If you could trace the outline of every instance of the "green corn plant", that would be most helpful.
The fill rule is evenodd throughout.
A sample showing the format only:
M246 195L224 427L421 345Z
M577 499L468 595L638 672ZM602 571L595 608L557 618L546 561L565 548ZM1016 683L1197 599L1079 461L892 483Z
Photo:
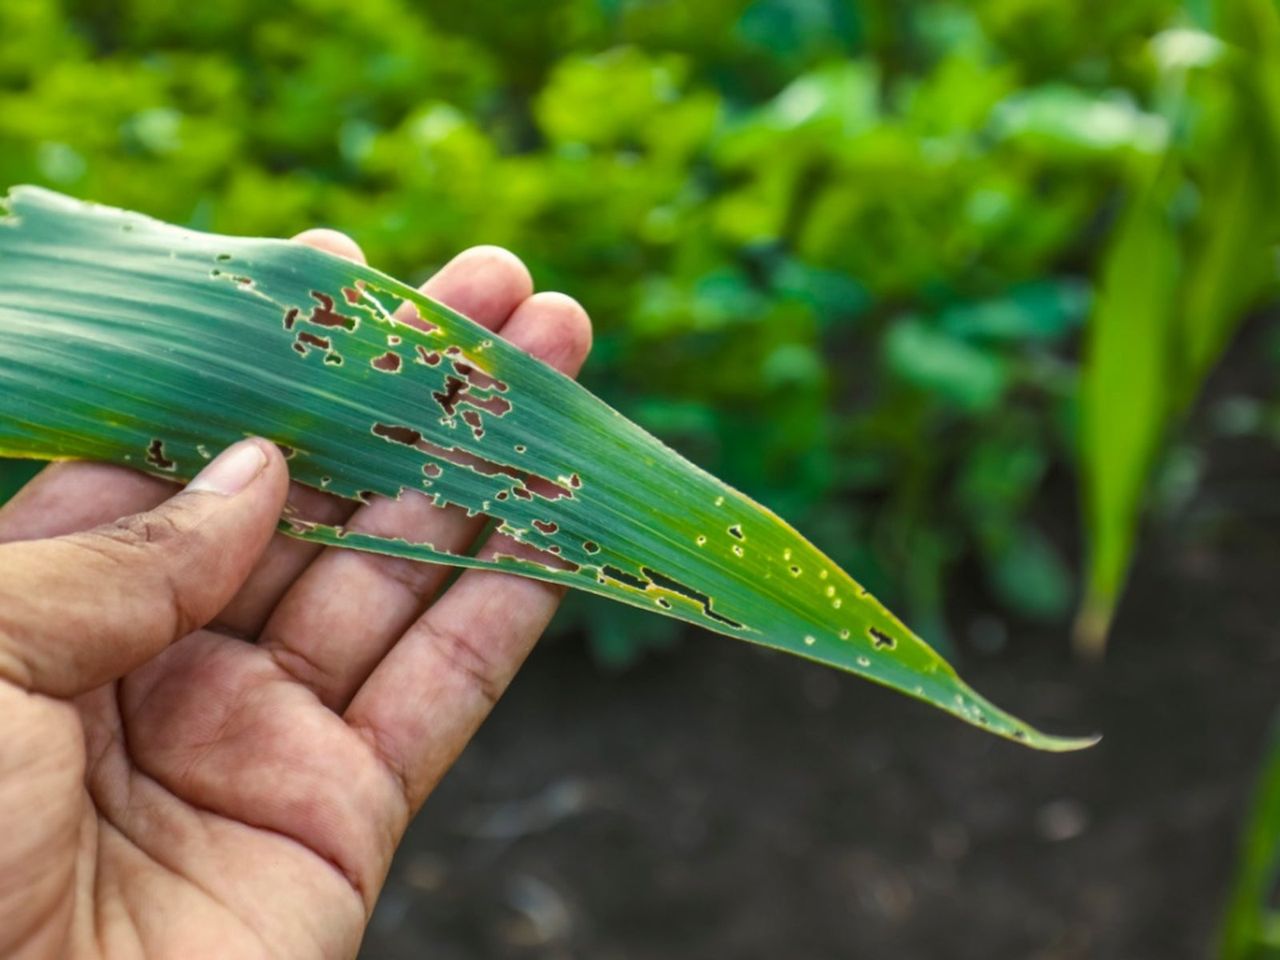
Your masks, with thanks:
M284 532L312 542L464 567L494 568L574 587L852 672L912 695L988 731L1047 751L1071 750L1093 741L1043 735L970 690L945 661L832 562L774 514L695 467L572 381L524 354L476 324L376 270L286 241L223 237L186 231L138 215L79 202L39 188L14 188L0 234L0 456L107 460L173 479L188 479L221 447L249 434L265 436L286 450L294 480L345 498L398 497L408 489L495 519L498 528L536 553L487 559L286 516Z
M1220 960L1275 960L1280 957L1280 909L1276 908L1274 898L1280 875L1280 717L1273 726L1255 793L1251 812L1242 834L1237 872L1222 926L1219 950Z
M1148 481L1163 440L1188 411L1206 378L1245 315L1275 283L1274 246L1280 238L1280 14L1273 0L1241 0L1222 6L1219 38L1194 31L1172 31L1161 40L1169 62L1163 95L1174 142L1165 152L1135 161L1130 193L1102 264L1098 296L1087 337L1080 395L1084 512L1089 545L1085 598L1076 625L1076 647L1086 658L1100 657L1131 561ZM1208 111L1196 97L1222 108Z

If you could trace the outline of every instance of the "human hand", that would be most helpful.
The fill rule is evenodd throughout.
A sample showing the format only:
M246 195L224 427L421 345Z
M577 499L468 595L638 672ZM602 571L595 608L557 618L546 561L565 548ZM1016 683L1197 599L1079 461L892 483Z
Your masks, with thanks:
M355 955L394 851L411 818L491 709L551 617L562 592L552 585L489 571L467 570L443 593L450 569L352 551L328 550L272 534L286 497L308 518L463 549L479 535L483 521L415 494L360 506L288 483L286 464L274 445L251 439L231 447L182 493L164 481L100 463L51 465L0 513L0 957L342 957ZM481 247L459 255L422 289L565 373L576 374L590 348L590 322L580 306L560 294L535 294L526 268L505 251ZM330 231L310 231L296 240L361 260L354 242ZM495 536L481 553L520 549Z

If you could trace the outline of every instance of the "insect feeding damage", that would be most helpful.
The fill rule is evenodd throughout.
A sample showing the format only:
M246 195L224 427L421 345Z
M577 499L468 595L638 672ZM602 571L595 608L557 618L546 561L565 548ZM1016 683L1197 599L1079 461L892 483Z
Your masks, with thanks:
M716 611L708 594L650 567L641 567L638 576L611 564L592 565L583 561L603 551L595 540L569 537L556 520L534 517L526 525L493 505L574 500L584 484L578 472L554 479L454 443L444 444L442 432L467 427L474 442L484 442L489 419L503 419L514 409L509 386L456 344L427 345L398 332L385 335L386 349L369 359L369 367L378 374L426 376L429 397L440 415L436 423L408 424L376 421L370 425L371 435L422 454L423 489L437 488L450 470L459 469L497 481L482 503L485 512L499 514L499 530L523 545L524 558L549 570L594 573L597 581L644 595L664 611L673 609L673 599L692 604L702 616L724 628L743 630L746 626ZM313 290L308 311L293 307L283 310L282 327L294 335L290 347L304 360L315 350L323 353L326 363L341 364L351 352L338 341L360 329L361 317L346 312L350 307L383 321L412 327L417 333L443 339L443 331L403 305L393 313L386 310L366 285L359 283L342 289L341 301L321 290ZM528 454L526 442L511 446L516 456ZM443 506L455 502L436 491L436 503ZM456 503L474 514L477 508L471 503ZM730 530L739 540L744 539L739 525ZM323 333L306 327L323 327Z
M38 339L38 312L53 311L86 341L76 360L96 369L115 370L124 355L138 359L137 391L126 395L86 376L65 402L120 412L73 436L37 422L37 433L15 434L0 417L0 446L35 454L73 450L139 465L168 476L189 477L210 452L248 430L298 448L290 469L299 481L357 501L421 490L437 503L455 503L469 514L498 516L501 530L524 546L502 555L457 556L400 540L299 521L294 526L309 541L458 566L499 569L577 587L872 677L1009 737L1052 750L1074 749L1090 741L1044 737L982 699L941 658L781 519L715 481L591 395L428 298L372 269L288 242L209 236L31 188L16 188L0 236L0 327ZM0 356L0 377L20 385L54 363L51 351ZM76 307L99 292L111 298L113 337L88 336L97 318ZM33 270L53 278L38 309L24 298ZM67 262L97 264L70 285L58 282Z
M154 437L147 448L145 455L146 462L157 469L166 472L176 472L177 462L166 455L164 442L160 439Z
M449 332L423 318L415 305L404 299L392 313L375 296L385 292L358 280L335 296L313 289L305 309L291 306L283 310L283 328L294 335L290 347L305 361L316 350L334 367L354 358L358 347L364 368L373 376L414 377L438 417L418 416L413 423L376 419L368 428L373 436L420 454L421 485L439 506L458 505L471 516L483 513L499 518L498 531L522 545L520 557L499 557L550 572L589 576L612 592L630 594L668 612L679 604L722 632L753 633L753 628L718 611L710 594L648 565L626 569L617 562L598 562L593 558L603 550L596 541L567 533L561 520L527 513L532 505L574 501L583 481L578 473L554 478L515 464L487 439L493 424L505 420L515 409L508 384L487 368L480 354L490 341L473 344L470 353L447 339ZM792 560L793 549L783 548L778 573L806 593L811 589L836 611L844 604L824 565L818 565L812 589L804 565ZM878 671L870 653L893 653L898 641L887 631L863 625L858 632L868 652L841 656L847 664L876 677ZM721 528L731 562L753 564L778 562L750 546L743 522L728 522ZM819 642L855 643L852 629L828 626L802 637L803 649L821 650ZM450 471L463 471L467 477L490 480L475 497L460 497ZM367 334L356 336L365 319L381 328L376 350ZM733 510L723 493L714 497L716 512ZM523 459L529 451L526 442L504 447ZM420 547L462 562L460 555L419 543ZM708 548L712 539L702 532L695 538L697 548ZM854 599L863 600L867 592L855 584ZM470 433L470 443L460 442L458 430ZM346 539L347 531L337 527L335 535ZM762 580L774 577L766 568Z

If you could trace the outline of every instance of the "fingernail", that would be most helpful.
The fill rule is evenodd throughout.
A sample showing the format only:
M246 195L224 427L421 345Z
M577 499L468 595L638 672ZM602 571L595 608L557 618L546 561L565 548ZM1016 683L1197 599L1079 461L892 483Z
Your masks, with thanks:
M266 454L256 440L250 439L235 444L224 451L203 469L187 486L187 492L211 492L228 496L233 495L241 491L261 473L267 462Z

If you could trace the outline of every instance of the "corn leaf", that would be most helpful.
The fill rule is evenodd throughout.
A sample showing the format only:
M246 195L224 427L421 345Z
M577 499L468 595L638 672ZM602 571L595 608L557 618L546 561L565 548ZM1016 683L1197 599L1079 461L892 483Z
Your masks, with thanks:
M1280 877L1280 717L1273 724L1254 794L1251 811L1241 834L1237 868L1220 935L1219 960L1272 960L1280 955L1280 911L1274 906L1274 893Z
M1081 450L1089 547L1088 587L1075 632L1078 649L1087 656L1099 657L1130 566L1151 468L1165 435L1185 416L1211 370L1248 311L1274 283L1273 247L1280 233L1276 213L1280 182L1280 14L1271 0L1246 0L1223 6L1223 34L1233 45L1220 78L1232 95L1210 162L1197 169L1193 158L1170 153L1150 167L1139 166L1133 193L1102 266L1101 291L1090 326L1081 386ZM1190 237L1184 240L1170 215L1176 177L1194 185L1199 209Z
M1149 473L1167 426L1171 393L1174 308L1180 265L1177 237L1168 224L1163 195L1149 185L1137 191L1117 229L1103 266L1101 287L1089 329L1080 392L1085 514L1089 537L1089 570L1085 602L1077 623L1076 643L1086 656L1099 656L1103 649L1111 616L1127 575Z
M961 681L952 668L861 587L778 517L681 458L574 382L518 351L476 324L378 271L284 241L231 238L191 232L26 186L11 191L0 237L0 456L107 460L176 479L190 478L219 447L254 433L286 448L294 480L346 498L398 497L409 489L496 519L500 529L536 550L538 559L503 556L490 560L287 517L285 531L314 542L466 567L496 568L574 587L856 673L920 698L974 725L1044 750L1069 750L1093 741L1045 736L986 701Z

